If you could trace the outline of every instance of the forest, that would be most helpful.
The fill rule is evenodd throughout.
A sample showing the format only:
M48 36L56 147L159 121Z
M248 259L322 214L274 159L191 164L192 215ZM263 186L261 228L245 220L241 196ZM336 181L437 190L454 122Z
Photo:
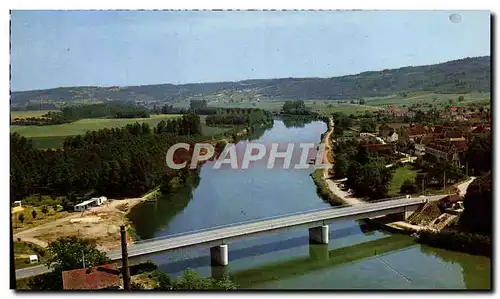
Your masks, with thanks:
M192 175L188 169L176 170L169 169L165 163L165 154L171 145L181 142L191 144L207 139L201 133L201 123L199 115L191 113L166 121L162 121L153 128L144 123L137 123L120 128L103 129L89 132L83 135L72 136L65 138L63 149L51 150L39 150L34 148L28 139L16 133L11 134L11 201L20 200L29 195L40 194L64 197L63 207L69 208L81 198L96 194L117 198L138 196L157 186L161 187L162 191L168 190L172 183L184 182ZM255 109L247 118L246 127L251 128L265 127L272 120L266 111Z
M193 143L201 138L199 128L199 115L186 115L171 122L176 124L176 132L167 132L157 127L152 129L146 124L135 124L120 128L104 129L66 138L63 149L53 150L35 150L27 139L15 133L11 135L11 201L19 200L30 194L47 194L55 196L64 196L66 200L63 204L66 208L78 201L79 197L84 197L94 193L115 197L138 196L159 185L167 185L176 175L183 181L189 174L189 170L183 171L175 171L167 168L165 164L165 153L170 146L178 142Z

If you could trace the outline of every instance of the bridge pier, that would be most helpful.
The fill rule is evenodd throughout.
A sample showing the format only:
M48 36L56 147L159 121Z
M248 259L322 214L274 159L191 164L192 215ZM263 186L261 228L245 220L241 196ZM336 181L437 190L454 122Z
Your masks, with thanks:
M224 266L228 265L228 244L225 244L216 246L210 248L210 253L212 265Z
M329 229L328 225L325 225L317 227L309 228L309 237L310 241L315 242L321 244L328 244L329 242L329 234L328 236Z

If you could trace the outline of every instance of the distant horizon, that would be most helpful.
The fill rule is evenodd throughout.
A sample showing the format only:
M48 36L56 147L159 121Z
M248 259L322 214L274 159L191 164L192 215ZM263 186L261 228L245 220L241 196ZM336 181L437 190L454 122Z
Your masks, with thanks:
M386 70L393 70L408 67L419 67L424 66L441 64L458 60L479 58L486 57L491 57L491 55L485 55L481 56L464 57L450 60L441 61L435 63L416 65L408 65L391 68L386 68L375 70L365 70L360 72L328 77L286 77L264 78L252 78L236 80L215 81L203 82L199 82L173 83L169 82L157 83L144 84L128 85L76 85L60 86L45 88L38 89L18 90L11 90L11 92L23 92L38 91L55 89L62 88L73 88L91 87L104 88L121 87L119 88L130 87L146 86L157 85L172 85L177 86L195 84L210 84L238 82L244 81L263 80L272 80L293 78L296 79L324 79L342 77L359 75L359 74L367 72L378 72Z
M486 10L385 11L381 10L344 11L340 10L304 11L130 11L104 10L96 11L56 10L10 10L11 89L17 91L41 90L67 86L131 86L165 84L187 84L191 82L232 82L257 78L329 78L375 70L392 69L405 66L429 65L462 58L491 55L491 12Z

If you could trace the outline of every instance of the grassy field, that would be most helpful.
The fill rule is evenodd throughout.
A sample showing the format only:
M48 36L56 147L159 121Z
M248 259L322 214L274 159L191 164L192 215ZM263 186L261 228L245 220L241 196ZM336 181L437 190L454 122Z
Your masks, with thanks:
M121 119L106 119L102 118L82 119L72 123L47 126L10 126L10 132L17 132L21 135L27 137L34 137L65 136L78 135L83 134L88 131L97 130L105 128L109 128L120 127L138 122L141 123L146 123L153 127L161 121L182 116L180 115L169 115L153 115L149 118Z
M397 168L394 173L392 180L389 187L388 194L390 196L396 196L400 195L400 188L404 181L407 180L415 180L415 179L417 175L417 170L416 170L410 165L405 165L405 166Z
M18 118L38 117L39 117L49 112L50 111L54 112L58 110L34 110L32 111L11 111L10 114L11 119Z
M477 92L466 94L442 94L418 92L419 93L413 93L405 97L398 95L394 95L383 97L365 98L366 104L373 106L385 106L389 105L402 106L409 106L413 104L426 103L442 104L444 105L448 104L451 99L454 105L459 106L467 105L473 103L483 103L486 105L490 103L491 99L491 93L481 93ZM457 100L460 95L464 96L464 101L460 102Z
M354 114L358 112L362 112L367 110L372 111L377 110L377 107L372 107L346 103L337 103L336 101L316 100L305 100L305 105L313 111L318 113L322 115L330 115L335 112L342 112L348 114ZM258 102L253 102L245 101L247 102L229 103L210 103L210 106L216 107L229 108L258 108L267 110L272 111L280 111L282 107L285 102L284 100L262 100Z
M11 219L13 226L14 233L16 233L29 228L40 225L68 216L70 213L66 211L60 211L58 212L54 211L52 207L48 207L48 211L47 215L42 212L40 207L27 206L23 205L23 210L12 213ZM22 223L19 219L19 214L24 214L24 220ZM34 209L36 212L36 218L33 218L32 213Z
M120 127L137 122L143 123L143 122L147 123L151 126L154 126L162 120L167 120L176 117L180 117L180 115L151 115L151 118L131 119L83 119L73 123L50 126L11 126L11 132L16 132L30 139L34 147L38 149L53 149L62 147L63 144L66 137L83 134L87 131L96 130L104 128ZM206 116L201 116L202 128L203 135L207 136L211 136L230 130L230 128L209 127L205 123Z
M45 264L48 258L46 254L42 256L33 249L37 248L39 252L45 250L34 244L22 242L17 242L17 241L13 243L14 247L15 269L18 269L38 265ZM39 262L36 264L30 264L29 260L29 256L34 254L38 255Z

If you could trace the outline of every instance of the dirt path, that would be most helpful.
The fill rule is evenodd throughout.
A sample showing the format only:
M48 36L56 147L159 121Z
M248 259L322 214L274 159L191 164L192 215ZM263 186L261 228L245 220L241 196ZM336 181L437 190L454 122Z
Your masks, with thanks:
M462 196L465 196L467 189L470 184L471 183L477 178L475 177L470 177L470 179L465 182L461 183L462 184L457 185L458 190L459 188L460 194L458 195Z
M47 247L48 243L60 237L71 236L76 236L84 238L96 239L99 249L104 250L114 249L120 246L120 236L119 231L120 225L129 223L126 215L132 207L146 200L157 191L153 191L140 198L132 198L117 200L111 200L103 205L95 207L83 212L75 212L66 217L22 231L13 235L15 241L19 238L24 241L36 244L43 247Z
M331 179L327 169L323 169L323 178L327 184L329 188L335 195L339 197L347 204L360 204L365 202L356 198L349 192L344 191L337 185L341 182L335 181ZM328 159L329 154L332 150L332 140L331 136L333 135L334 129L334 123L333 118L330 118L330 130L325 138L325 153L323 158L325 163L331 163Z

